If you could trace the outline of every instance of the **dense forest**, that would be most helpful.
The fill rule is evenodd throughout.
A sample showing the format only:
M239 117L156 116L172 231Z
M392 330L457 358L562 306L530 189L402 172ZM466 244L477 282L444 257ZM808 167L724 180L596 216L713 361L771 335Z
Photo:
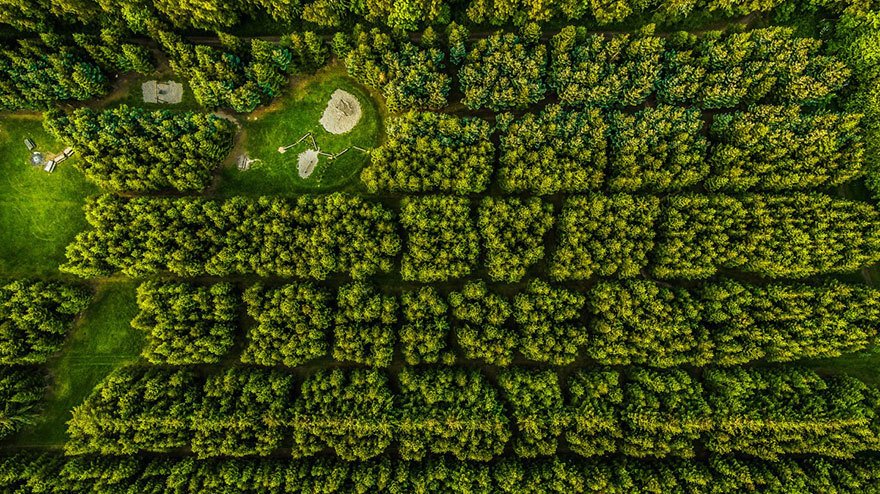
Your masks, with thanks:
M0 491L18 494L51 493L487 492L714 493L880 492L880 382L873 376L880 331L880 50L880 4L875 0L618 0L581 2L497 0L246 0L0 0L0 153L8 133L25 157L18 131L4 119L17 115L38 124L26 131L76 150L70 169L44 177L62 191L74 175L90 189L81 202L46 202L48 208L82 207L82 227L68 235L51 269L28 277L0 272ZM373 144L328 130L322 91L340 84L357 93ZM309 137L323 165L340 178L329 187L293 168L272 175L272 162ZM155 79L181 81L186 95L180 106L140 105L140 83ZM72 390L65 372L101 343L111 349L79 378L89 386ZM97 331L115 339L130 328L135 350L89 340ZM27 211L0 195L2 230ZM20 236L15 245L52 243L51 235Z

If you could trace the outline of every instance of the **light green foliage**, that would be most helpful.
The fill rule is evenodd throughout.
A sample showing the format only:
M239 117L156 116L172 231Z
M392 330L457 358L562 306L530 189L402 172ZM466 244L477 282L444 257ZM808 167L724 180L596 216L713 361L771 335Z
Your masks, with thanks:
M83 158L75 161L75 166L93 182L104 188L115 191L147 192L172 188L184 192L200 191L210 185L215 167L224 159L231 149L236 129L234 124L227 120L210 114L163 111L148 112L143 109L123 106L115 109L99 112L86 108L78 110L68 115L58 112L49 113L44 123L45 128L58 139L73 146Z
M522 199L516 198L501 198L485 197L480 204L477 226L481 237L486 267L489 277L497 281L515 282L525 276L527 269L544 259L544 236L552 228L554 221L552 205L537 198Z
M279 371L244 368L231 368L208 378L193 417L192 449L201 458L216 456L266 455L289 443L289 432L288 425L294 393L294 382L292 377Z
M401 388L401 403L397 435L402 458L410 460L421 460L427 453L438 454L450 454L461 460L475 460L488 461L501 453L511 434L504 408L495 390L483 375L476 371L468 371L461 369L442 369L416 370L404 369L398 376Z
M712 175L705 185L712 190L744 191L749 190L782 191L836 186L860 177L863 172L864 149L860 126L861 115L844 113L814 114L806 115L796 106L758 106L749 111L716 116L712 124L711 135L715 143L709 160L713 170Z
M540 280L533 280L524 291L516 295L513 306L513 317L522 331L519 349L526 359L558 365L566 365L575 362L581 349L588 341L587 331L580 323L580 312L585 303L585 297L578 292L554 287Z
M465 62L459 71L459 83L464 96L462 103L471 110L486 108L496 111L511 109L524 108L543 99L546 88L543 80L546 72L547 56L546 46L538 42L539 38L511 33L497 33L476 41L469 47Z
M528 192L540 195L545 195L563 192L585 192L599 189L603 182L607 163L606 138L608 127L604 117L597 109L578 111L568 111L557 105L550 105L539 114L527 113L507 127L501 136L498 181L502 189L507 192Z
M360 82L379 90L385 96L388 109L393 112L411 109L441 109L446 105L451 83L450 77L444 71L445 52L437 47L419 45L407 40L397 39L376 29L368 31L356 29L351 42L352 48L343 56L349 74Z
M493 170L494 146L490 140L491 128L487 121L476 118L457 118L451 115L423 112L411 112L392 119L386 123L387 140L378 148L371 152L370 163L361 173L361 180L370 192L386 191L397 192L440 192L464 194L485 192Z
M790 28L774 27L724 35L719 32L703 34L698 38L686 35L676 37L677 41L666 54L664 75L658 88L658 98L665 103L694 105L705 108L727 108L769 100L794 103L816 103L829 100L834 93L845 85L851 73L839 59L821 54L822 41L814 39L797 37Z
M220 283L209 286L201 286L185 283L146 282L138 287L137 300L140 311L130 324L136 329L145 332L147 343L141 354L152 363L180 365L220 362L229 352L234 343L238 305L237 297L231 284Z
M0 419L0 439L7 437L36 422L39 405L43 398L46 386L46 379L42 374L31 369L0 366Z
M663 39L653 36L653 26L648 26L634 35L626 34L616 35L592 34L584 27L566 26L553 36L551 43L551 60L548 83L564 105L611 107L639 105L652 95L660 74L664 43Z
M164 451L189 445L191 422L197 399L196 378L191 371L144 367L125 367L115 371L103 380L82 404L74 408L68 426L69 439L65 445L65 451L69 454L131 454L143 451Z
M394 431L392 427L393 399L386 376L376 371L360 369L348 370L320 371L307 379L302 386L301 398L296 404L291 424L294 441L293 457L309 456L327 447L332 448L340 458L351 461L369 459L382 453L391 443Z
M328 342L331 328L334 322L330 295L325 291L309 283L295 283L276 288L267 288L259 284L251 287L244 293L244 299L247 304L249 314L257 321L257 325L249 330L247 337L248 343L241 357L242 362L268 366L280 364L287 366L295 366L329 355Z
M704 121L698 110L661 105L644 109L634 114L615 113L610 116L610 142L612 150L611 175L608 182L611 190L622 192L651 191L658 192L685 189L701 182L709 173L709 165L706 160L707 140L702 134Z
M565 200L559 224L560 239L550 267L550 275L556 280L576 280L587 279L596 274L602 276L635 277L648 263L648 254L654 246L654 222L660 212L659 198L618 194L610 196L596 195L571 197Z
M568 422L568 415L564 407L562 390L556 373L551 371L529 371L517 369L503 372L499 377L499 385L512 412L513 421L518 431L514 444L514 450L519 457L529 458L556 454L558 439Z
M251 198L235 197L224 200L143 197L125 199L109 195L101 196L86 205L86 217L94 229L80 234L67 250L68 263L61 269L81 276L94 277L119 271L134 277L167 270L180 276L245 274L294 276L324 279L332 272L347 272L356 280L381 271L390 271L393 259L400 247L391 213L380 205L340 193L320 196L300 196L296 198Z
M670 198L659 223L657 247L654 252L654 274L662 278L705 278L724 268L734 268L772 278L791 277L803 278L821 273L848 272L880 261L880 236L874 227L880 214L871 204L835 198L826 195L797 193L786 196L747 195L738 199L726 196L678 196Z
M513 359L513 352L519 343L517 335L506 323L511 315L510 303L498 294L490 292L483 281L467 283L462 290L448 295L452 316L460 322L455 331L458 344L462 349L465 357L469 359L479 359L490 364L502 366L509 365Z
M591 315L591 332L586 351L586 356L604 364L623 365L639 364L657 367L669 367L686 364L698 366L712 362L712 346L709 340L709 329L700 323L700 305L685 289L669 287L643 280L631 280L622 282L601 282L589 292L589 311Z
M459 197L439 196L425 196L423 197L406 197L401 202L400 222L406 232L407 244L404 252L400 270L403 279L424 282L432 282L463 277L471 273L476 264L479 253L478 236L471 218L471 210L468 199Z
M333 357L339 361L350 361L377 367L386 367L390 365L393 357L395 340L395 323L397 322L398 302L394 296L381 294L378 290L363 282L357 282L340 287L337 300L336 325L334 331Z
M404 292L401 297L403 321L399 334L402 354L407 364L412 365L423 363L439 363L450 364L454 363L455 355L449 347L450 327L448 316L448 305L441 295L433 287L423 287L417 290Z
M0 288L0 364L7 365L34 364L44 363L61 348L75 317L87 308L91 298L90 293L85 289L66 283L23 280L8 282Z

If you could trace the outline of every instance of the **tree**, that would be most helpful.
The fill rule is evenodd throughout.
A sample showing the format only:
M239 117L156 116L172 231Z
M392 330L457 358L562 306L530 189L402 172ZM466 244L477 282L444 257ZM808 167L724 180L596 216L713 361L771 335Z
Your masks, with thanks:
M397 321L398 303L396 297L382 294L372 286L362 282L357 282L341 286L338 292L336 322L334 333L333 357L340 361L351 361L376 367L386 367L390 365L393 357L395 340L395 325Z
M146 333L147 343L141 353L150 363L181 365L220 362L229 352L233 346L238 308L238 299L230 283L220 283L209 286L202 286L186 283L145 282L137 288L137 301L140 311L132 321L132 327Z
M554 221L552 205L537 198L524 199L485 197L479 206L477 227L481 237L486 267L490 278L497 281L517 282L525 275L527 269L544 259L544 236L552 228Z
M449 294L449 303L453 317L460 322L456 327L455 332L458 343L467 359L481 359L490 365L508 366L513 360L513 352L519 343L516 332L512 331L506 323L511 314L510 303L500 295L490 292L483 281L466 283L462 290Z
M400 222L407 234L407 244L401 263L401 275L403 279L424 282L432 282L463 277L471 273L476 265L479 253L478 236L471 218L471 209L467 198L444 196L426 196L422 197L405 197L401 202Z

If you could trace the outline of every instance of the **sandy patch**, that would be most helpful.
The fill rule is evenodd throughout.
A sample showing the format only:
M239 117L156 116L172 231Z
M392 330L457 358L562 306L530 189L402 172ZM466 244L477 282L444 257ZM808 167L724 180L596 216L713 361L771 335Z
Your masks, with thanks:
M182 101L183 93L183 84L174 81L160 82L154 80L142 83L142 93L143 101L147 103L154 103L177 104Z
M362 114L360 103L355 96L348 92L337 88L332 94L325 110L320 120L321 124L326 131L333 134L343 134L352 130L359 121Z
M308 149L298 155L298 173L301 178L308 178L314 170L319 160L319 151L312 149Z

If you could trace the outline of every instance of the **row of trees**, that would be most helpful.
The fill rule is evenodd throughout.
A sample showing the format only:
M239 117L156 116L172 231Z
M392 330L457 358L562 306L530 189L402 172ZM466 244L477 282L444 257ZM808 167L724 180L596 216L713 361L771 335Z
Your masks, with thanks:
M379 148L372 150L370 163L361 171L361 180L370 192L388 191L408 193L429 191L466 194L485 192L492 176L495 147L490 140L491 126L487 121L476 118L459 118L446 114L427 112L410 112L386 122L387 139Z
M334 0L250 0L231 4L220 0L203 0L181 4L164 0L39 0L23 3L13 0L2 0L3 14L0 21L22 30L33 30L46 27L48 23L75 20L88 25L124 23L133 29L141 31L169 24L179 28L224 29L237 27L250 17L267 18L286 24L305 21L323 26L339 26L361 20L397 29L414 30L422 26L448 23L455 9L467 8L460 14L472 23L489 23L498 25L521 24L527 21L576 20L606 24L632 19L649 18L657 22L675 22L695 13L730 16L768 11L780 4L780 0L620 0L614 2L580 3L569 0L554 0L538 4L514 0L471 0L463 3L444 0L391 2L379 0L368 0L353 3Z
M684 32L673 33L665 42L652 34L653 27L649 26L635 34L609 35L591 34L584 28L566 27L551 39L548 71L547 46L540 43L541 29L535 24L527 24L521 34L497 33L473 42L459 75L464 104L472 109L487 108L496 111L526 107L542 100L549 87L558 94L562 103L568 105L610 107L640 105L655 93L660 102L712 109L764 102L793 103L825 103L848 82L850 71L839 59L823 54L821 40L798 37L791 28L773 27L737 33L708 32L698 36Z
M331 458L287 459L214 459L196 460L190 457L141 458L137 457L66 457L57 453L19 453L0 459L0 488L12 493L85 494L95 492L172 492L176 494L200 494L206 492L226 492L240 494L256 494L268 491L289 494L307 494L315 492L377 492L399 494L418 492L507 493L511 494L558 493L646 494L660 492L700 492L708 494L724 494L732 492L760 492L770 494L786 494L792 492L871 492L876 486L880 464L875 456L865 455L853 459L839 460L818 457L786 458L772 461L713 456L707 459L671 459L647 461L633 458L593 459L566 457L535 459L506 458L492 462L464 462L446 457L430 457L416 463L385 456L372 460L354 463Z
M224 107L243 113L252 111L261 104L269 101L279 94L292 74L313 71L326 63L328 51L322 39L312 32L296 33L281 37L280 42L270 42L255 38L248 43L232 35L224 34L220 36L222 47L190 43L174 33L163 31L157 37L168 56L171 67L176 73L186 77L197 101L203 106L210 109Z
M287 447L296 458L331 450L346 461L367 460L381 455L393 445L403 460L423 460L427 455L448 454L460 460L487 461L500 456L509 442L519 457L554 455L562 438L572 452L588 457L617 453L635 457L693 457L701 447L718 454L736 453L772 460L783 454L816 454L844 459L880 447L880 392L855 379L841 376L823 377L801 368L708 370L698 378L682 371L658 371L642 369L577 371L567 380L565 393L555 372L514 368L499 374L497 388L479 371L452 368L400 370L393 386L385 372L361 369L318 371L296 386L292 376L277 370L234 368L201 378L190 371L131 367L113 372L74 412L68 428L67 453L128 454L145 451L163 452L189 446L201 457L265 455Z
M702 184L710 190L740 192L750 190L783 191L836 186L862 176L865 168L865 150L860 113L804 113L799 106L758 105L741 112L714 115L708 140L703 134L704 120L698 110L665 105L649 107L634 113L616 112L603 113L596 109L573 111L551 104L538 114L526 114L515 120L500 118L501 131L498 181L504 192L546 194L594 191L605 185L613 192L674 191Z
M404 244L400 273L405 281L434 282L470 276L477 269L481 235L491 278L514 282L543 257L543 237L553 222L549 207L535 199L484 199L474 219L469 198L450 196L405 197L402 201L399 221L406 239L402 243L393 213L377 203L342 194L280 198L208 200L189 198L122 198L104 195L86 204L86 217L94 229L79 234L68 248L64 270L87 278L121 272L132 277L168 271L181 276L245 274L290 276L321 279L344 272L356 279L393 270L396 255ZM558 237L548 271L555 280L583 280L596 276L633 277L648 269L658 278L702 279L728 268L772 278L809 276L825 273L851 272L880 260L880 236L874 227L880 213L869 204L818 194L795 193L789 196L749 194L740 197L692 194L671 196L661 201L658 197L617 194L568 197L558 218Z
M145 282L137 288L138 313L131 323L132 327L146 333L146 343L141 353L149 362L157 364L174 364L217 363L229 352L235 341L237 309L240 304L231 284L220 283L209 286L202 286L186 283Z
M678 366L739 365L761 360L781 363L806 358L832 357L869 348L878 341L876 322L880 317L880 292L864 286L831 282L817 286L794 284L751 285L727 280L683 288L642 280L601 282L585 293L535 280L511 296L503 295L482 282L471 282L445 295L430 286L404 291L398 296L361 282L346 284L333 291L305 282L272 287L256 284L243 293L248 312L258 323L249 329L241 361L251 365L296 367L330 359L377 367L392 366L396 350L408 365L465 362L470 360L505 367L519 360L564 366L581 360L606 365L643 365L662 368ZM215 363L228 357L236 334L235 314L239 301L227 283L201 287L179 283L146 283L137 290L142 310L132 325L149 332L145 356L153 363L186 364Z
M67 115L58 111L48 113L44 121L45 128L58 139L75 147L83 158L75 162L78 169L99 186L115 191L147 192L170 188L186 192L199 191L210 185L214 168L219 165L231 149L236 128L232 122L212 114L172 112L168 110L149 112L141 108L124 106L99 112L85 107Z
M90 293L84 288L60 282L18 280L0 286L0 365L13 365L41 364L60 349L75 317L86 308L91 298Z
M390 35L377 29L367 30L357 26L350 37L340 32L333 37L332 44L334 53L345 62L349 74L361 82L380 91L386 99L387 108L393 112L409 109L429 109L438 110L446 106L452 78L445 72L446 51L442 48L437 34L431 28L423 33L419 42L414 42L401 33ZM453 25L450 34L459 32Z
M823 273L850 272L880 261L880 237L873 226L878 220L878 212L871 204L835 198L826 195L797 193L789 196L760 195L756 194L734 197L723 195L672 195L661 204L658 198L625 195L573 197L567 199L559 221L560 240L550 266L551 277L561 280L582 280L595 275L631 277L648 268L658 278L698 279L710 277L721 270L732 269L772 278L789 277L806 277Z
M47 386L47 380L42 373L31 368L5 366L0 366L0 440L14 434L27 426L34 424L38 416L39 408Z
M67 261L62 270L84 277L107 275L119 271L131 277L169 271L179 276L249 274L309 277L321 280L334 273L346 273L357 279L373 274L390 271L401 244L391 212L379 204L343 194L290 198L251 198L237 197L224 200L143 197L127 199L111 195L103 195L89 201L85 207L87 219L94 229L79 234L67 250Z

